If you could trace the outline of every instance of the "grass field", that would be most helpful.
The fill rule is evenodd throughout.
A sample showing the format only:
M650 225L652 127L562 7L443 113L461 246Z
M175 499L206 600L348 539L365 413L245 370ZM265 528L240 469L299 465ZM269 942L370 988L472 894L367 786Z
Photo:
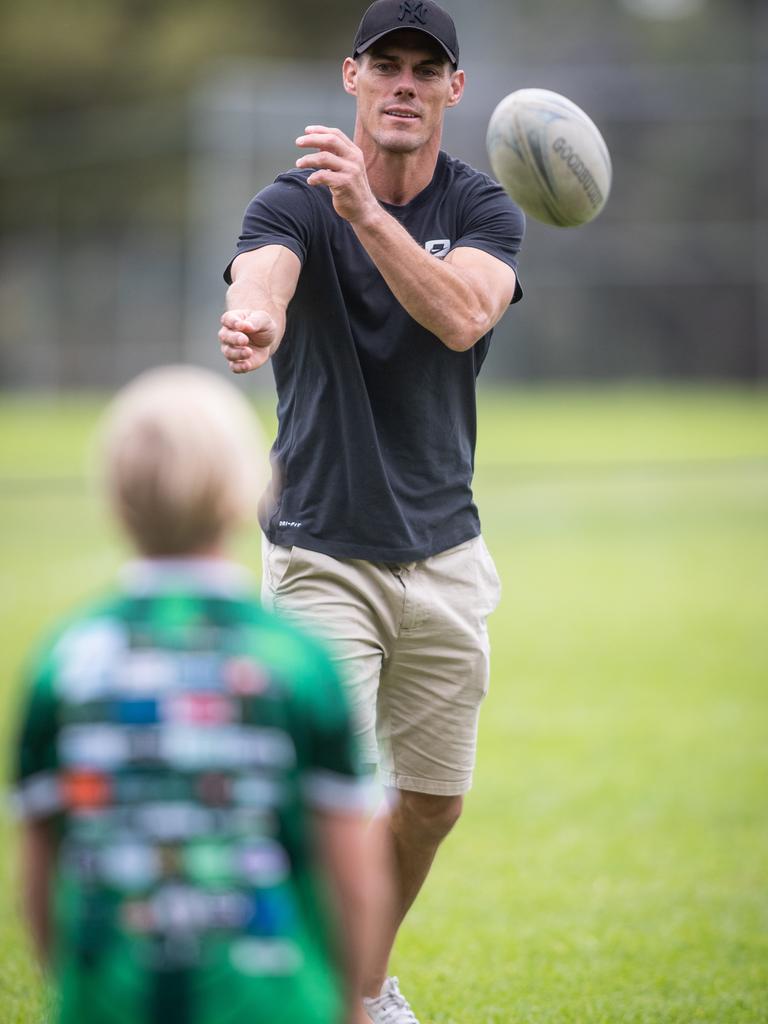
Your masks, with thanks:
M768 396L746 391L613 391L492 392L483 397L476 488L486 536L504 582L504 599L492 622L493 679L482 722L477 780L463 820L441 853L432 878L403 932L394 967L423 1024L753 1024L768 1021ZM52 618L110 578L122 549L83 479L83 447L100 405L98 401L4 401L0 407L0 544L2 548L2 750L8 749L19 667L30 644ZM17 916L13 832L5 821L0 866L0 1024L39 1024L49 1000L36 972ZM239 556L257 567L258 541L254 534L241 540Z

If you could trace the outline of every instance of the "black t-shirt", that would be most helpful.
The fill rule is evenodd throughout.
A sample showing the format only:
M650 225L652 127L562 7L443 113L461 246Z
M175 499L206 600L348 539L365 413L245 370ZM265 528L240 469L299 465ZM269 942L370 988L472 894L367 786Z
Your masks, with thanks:
M476 536L481 529L471 490L476 434L475 380L487 353L492 331L465 352L454 352L414 320L398 302L347 221L335 214L328 188L307 185L308 171L292 170L281 175L253 199L247 209L236 253L280 243L303 261L297 289L288 309L285 335L272 361L278 396L278 434L272 451L281 481L279 493L262 504L261 524L270 541L282 546L296 545L339 557L391 563L421 560ZM406 206L383 205L419 243L439 259L458 246L486 251L515 269L524 230L524 215L494 180L441 152L432 182Z

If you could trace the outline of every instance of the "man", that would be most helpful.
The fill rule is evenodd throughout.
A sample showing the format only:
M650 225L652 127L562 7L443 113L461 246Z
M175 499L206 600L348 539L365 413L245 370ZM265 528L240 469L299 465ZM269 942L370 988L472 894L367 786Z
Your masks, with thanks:
M368 942L372 887L366 858L366 791L338 673L321 644L261 607L251 593L250 575L225 557L234 527L253 515L266 461L257 421L239 391L218 376L194 367L169 367L145 373L125 389L112 405L106 428L105 477L114 512L141 557L127 565L117 591L69 619L40 650L30 680L17 751L16 802L23 819L23 872L29 922L43 960L52 965L60 992L56 1020L61 1024L298 1024L362 1024L360 965ZM331 893L341 945L328 928L326 889Z
M461 813L463 795L471 785L478 712L488 681L487 617L498 601L498 578L482 538L471 491L476 426L475 383L497 321L521 294L515 273L524 226L522 214L496 183L440 150L444 113L460 101L464 88L454 21L436 4L377 0L363 15L351 55L343 63L343 87L357 103L354 140L332 126L310 125L296 143L307 154L250 202L236 254L224 277L230 284L219 336L224 354L235 374L251 371L272 360L278 393L278 435L273 451L281 479L281 497L267 500L262 512L265 593L276 606L313 620L335 641L352 697L366 760L378 764L384 784L399 793L389 823L397 885L397 909L364 987L365 1005L371 1020L403 1024L417 1020L386 968L396 932L429 872L436 850Z

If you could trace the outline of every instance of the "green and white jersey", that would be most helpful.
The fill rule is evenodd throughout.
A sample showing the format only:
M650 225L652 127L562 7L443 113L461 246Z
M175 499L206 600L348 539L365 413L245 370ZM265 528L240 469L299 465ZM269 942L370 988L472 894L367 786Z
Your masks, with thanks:
M332 662L320 643L260 607L253 597L247 572L221 560L144 561L128 565L120 591L63 626L41 652L33 668L18 749L16 800L21 815L57 818L61 835L55 884L55 967L61 993L60 1024L330 1024L340 1017L340 987L333 961L332 940L312 845L311 809L362 812L368 796L359 772L344 695Z

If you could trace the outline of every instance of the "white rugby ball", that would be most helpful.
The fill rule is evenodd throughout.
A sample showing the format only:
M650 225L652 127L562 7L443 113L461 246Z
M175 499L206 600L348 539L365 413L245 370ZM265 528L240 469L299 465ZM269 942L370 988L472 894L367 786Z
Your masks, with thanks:
M564 96L545 89L525 88L511 93L498 104L490 119L487 136L487 148L494 174L505 189L526 213L538 220L560 227L576 226L588 222L598 215L605 205L611 186L612 170L609 152L600 132L584 111Z

